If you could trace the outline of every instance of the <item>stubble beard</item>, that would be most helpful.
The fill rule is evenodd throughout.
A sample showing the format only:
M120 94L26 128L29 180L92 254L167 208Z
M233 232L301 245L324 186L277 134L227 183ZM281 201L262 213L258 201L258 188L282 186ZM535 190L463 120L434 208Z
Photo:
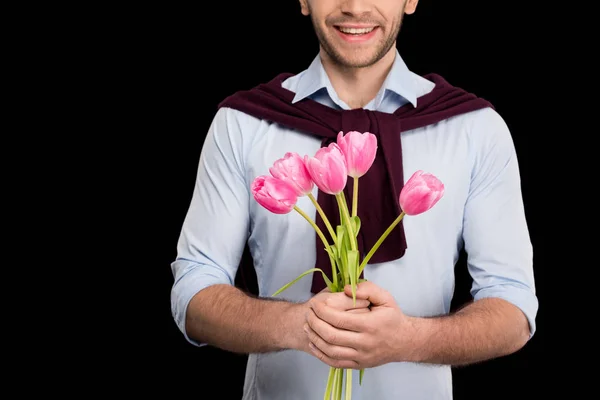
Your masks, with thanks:
M400 31L404 12L402 12L398 18L397 22L392 28L390 33L383 41L376 44L377 48L375 52L370 56L361 58L360 53L366 51L363 49L358 49L355 54L344 54L333 45L333 40L329 40L326 33L320 27L317 21L311 16L313 27L316 35L322 48L327 54L332 62L337 65L344 68L363 68L371 66L375 64L385 56L395 44L397 38ZM382 29L381 27L376 29Z

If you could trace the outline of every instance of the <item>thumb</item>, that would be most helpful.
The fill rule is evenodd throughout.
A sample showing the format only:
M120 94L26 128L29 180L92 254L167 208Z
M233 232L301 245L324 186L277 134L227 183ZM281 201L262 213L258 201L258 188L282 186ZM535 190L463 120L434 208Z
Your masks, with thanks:
M395 300L391 294L387 291L374 283L369 281L359 283L357 286L356 295L356 299L361 299L368 300L372 305L376 306L391 305L395 305ZM351 285L346 285L344 289L345 293L349 296L353 296L352 295Z

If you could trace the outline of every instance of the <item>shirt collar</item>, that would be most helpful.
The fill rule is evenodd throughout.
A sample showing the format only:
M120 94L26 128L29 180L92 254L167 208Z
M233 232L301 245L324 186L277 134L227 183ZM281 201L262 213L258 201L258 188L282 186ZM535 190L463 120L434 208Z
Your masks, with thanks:
M313 60L309 67L300 75L296 89L296 93L292 103L295 103L314 94L322 89L326 89L330 96L335 99L337 96L323 67L321 62L320 55L317 55Z
M391 69L383 84L381 89L376 98L384 96L386 91L389 91L403 98L415 107L417 106L417 94L419 91L418 84L414 77L414 74L410 71L397 50L396 51L396 56Z
M381 102L388 91L403 98L416 107L418 90L417 83L412 72L408 68L397 50L393 65L380 90L374 100L376 109ZM296 89L296 93L292 102L295 103L320 91L325 89L333 101L339 104L341 101L334 90L321 62L320 55L317 55L309 66L299 78Z

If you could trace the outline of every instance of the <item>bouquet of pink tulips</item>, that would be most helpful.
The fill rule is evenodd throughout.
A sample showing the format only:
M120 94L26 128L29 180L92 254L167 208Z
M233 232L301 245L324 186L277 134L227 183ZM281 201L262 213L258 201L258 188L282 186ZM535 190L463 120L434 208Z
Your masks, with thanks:
M351 131L344 135L341 131L337 137L337 141L326 147L320 148L313 157L306 155L302 157L297 153L289 152L275 162L269 170L271 175L258 176L252 183L251 191L256 201L266 209L277 214L285 214L295 210L310 223L322 241L331 263L331 277L319 268L309 269L274 293L274 297L306 275L319 271L323 276L328 288L332 292L343 292L346 285L351 285L353 298L356 301L356 287L367 263L384 240L405 215L415 215L425 212L435 205L444 194L444 185L433 175L420 170L415 172L402 188L398 200L402 211L389 227L384 231L378 240L361 261L358 249L357 236L360 229L360 219L357 213L359 178L367 172L375 160L377 149L377 140L374 133ZM352 384L352 369L345 369L345 386L343 369L331 367L324 396L324 400L341 400L344 386L346 400L351 400ZM335 196L338 204L341 224L333 227L312 193L315 184L324 193ZM308 215L296 205L299 196L308 196L316 208L328 230L330 241ZM349 208L343 191L349 177L354 179L351 208ZM361 383L364 372L361 368L359 379Z

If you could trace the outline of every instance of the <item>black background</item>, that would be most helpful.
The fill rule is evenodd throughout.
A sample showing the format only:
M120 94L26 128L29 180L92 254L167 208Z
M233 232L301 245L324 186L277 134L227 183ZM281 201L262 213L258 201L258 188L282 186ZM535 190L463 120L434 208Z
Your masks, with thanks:
M235 91L249 88L266 81L281 72L299 72L307 67L319 50L309 19L301 15L297 0L270 2L219 2L208 5L149 5L123 14L117 23L120 33L106 69L118 77L119 86L114 111L127 117L128 138L138 139L132 150L122 153L128 160L127 180L138 189L131 199L130 217L134 227L128 233L137 246L126 256L139 262L127 265L135 277L132 301L122 308L127 310L126 323L116 333L122 349L119 364L140 374L138 380L121 374L119 379L130 384L134 393L168 390L172 397L189 396L199 399L240 399L246 358L209 347L197 348L187 343L175 325L170 313L171 262L174 258L179 231L191 198L198 160L204 138L219 101ZM398 50L410 69L419 74L437 72L452 83L491 101L506 121L512 133L519 158L526 214L534 247L534 268L540 307L537 319L538 332L522 351L503 358L454 370L455 398L459 400L478 399L534 399L550 385L556 388L566 381L567 371L556 380L553 364L558 359L556 342L549 337L553 332L551 273L557 260L550 253L551 238L545 198L548 181L546 170L550 158L548 141L544 140L550 126L543 125L552 96L545 79L539 79L539 72L553 75L550 49L555 43L544 25L546 20L541 10L528 3L514 7L497 2L469 0L460 2L440 1L421 1L414 15L406 16L398 41ZM457 283L454 306L469 298L470 279L466 272L463 258L456 267ZM208 395L207 389L221 391L219 396Z

